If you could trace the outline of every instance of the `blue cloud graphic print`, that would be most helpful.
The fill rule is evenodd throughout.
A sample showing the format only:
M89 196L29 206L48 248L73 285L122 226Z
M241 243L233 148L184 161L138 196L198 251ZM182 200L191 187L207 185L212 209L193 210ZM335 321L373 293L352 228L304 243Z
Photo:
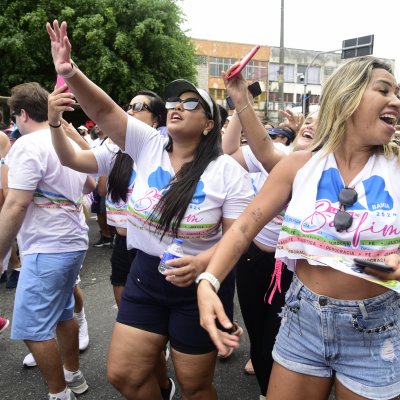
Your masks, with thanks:
M391 210L393 207L393 200L389 193L385 188L385 181L380 177L375 175L363 181L364 190L366 195L367 206L370 211L383 210ZM318 187L317 200L327 199L334 203L339 202L338 196L341 190L344 186L338 170L334 168L331 168L323 172ZM365 207L357 201L353 206L346 208L349 210L365 210Z
M154 188L158 189L159 192L162 192L162 189L170 182L171 178L171 174L160 167L158 167L157 170L150 174L148 180L148 184L150 188Z
M161 193L165 192L167 186L171 179L171 174L167 171L164 170L160 167L158 167L157 170L150 174L148 179L148 183L149 187L155 188ZM204 202L206 195L204 191L203 192L204 187L204 183L200 180L197 185L196 190L192 199L191 203L198 205Z

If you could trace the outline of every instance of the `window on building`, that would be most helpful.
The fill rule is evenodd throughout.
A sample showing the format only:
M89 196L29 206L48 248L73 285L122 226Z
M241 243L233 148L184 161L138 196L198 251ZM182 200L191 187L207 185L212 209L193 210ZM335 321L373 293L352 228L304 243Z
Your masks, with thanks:
M321 67L319 66L310 66L308 70L306 82L310 84L319 84L321 83L320 76ZM303 65L298 65L297 68L297 82L300 83L304 83L300 81L301 74L305 77L307 66Z
M279 81L279 63L269 63L269 68L268 77L269 81ZM285 64L284 67L284 81L287 82L294 82L294 65L292 64Z
M329 66L325 66L324 69L324 76L327 77L331 75L335 71L336 67Z
M263 61L251 60L242 72L245 79L250 80L265 80L267 73L267 62ZM221 77L222 71L226 71L238 60L231 58L223 58L209 57L209 73L210 77Z

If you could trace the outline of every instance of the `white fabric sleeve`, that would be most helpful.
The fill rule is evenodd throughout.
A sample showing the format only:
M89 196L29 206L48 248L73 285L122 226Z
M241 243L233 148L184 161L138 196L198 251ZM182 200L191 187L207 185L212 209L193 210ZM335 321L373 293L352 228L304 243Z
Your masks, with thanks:
M107 176L109 175L115 160L116 155L119 150L118 146L114 144L107 144L105 143L101 146L99 146L92 149L91 150L96 159L98 167L98 170L96 174L91 174L94 176Z
M225 169L225 181L227 192L223 207L222 213L224 218L231 218L235 219L239 217L255 195L254 189L249 174L238 164L232 159L235 164L231 165Z
M15 142L10 151L8 157L9 172L8 183L9 188L13 189L30 190L34 190L37 188L38 184L46 172L46 162L44 154L41 153L41 146L31 146L28 152L21 139Z
M137 161L140 156L141 152L143 148L149 140L156 139L160 140L162 138L158 131L150 126L135 118L131 116L128 116L128 120L126 133L125 146L125 150L124 152L130 155L134 161Z

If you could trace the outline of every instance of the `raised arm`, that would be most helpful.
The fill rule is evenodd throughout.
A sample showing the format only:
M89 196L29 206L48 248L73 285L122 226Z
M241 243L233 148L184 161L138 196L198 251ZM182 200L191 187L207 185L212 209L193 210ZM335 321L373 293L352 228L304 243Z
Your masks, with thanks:
M51 49L53 60L57 73L63 77L72 91L85 112L121 149L125 149L125 138L128 116L105 92L86 77L71 60L71 46L67 34L67 25L65 21L60 25L56 19L53 24L47 23L46 27L50 37L51 43Z
M235 111L222 137L222 148L224 153L229 155L235 159L242 167L248 170L240 145L240 141L242 128L241 123Z
M206 270L213 275L221 282L228 274L259 231L275 216L286 206L291 196L292 185L297 172L310 157L310 153L304 152L296 152L288 156L277 165L271 172L266 182L258 194L242 214L222 238L213 254ZM198 302L200 313L200 320L202 327L206 329L219 350L225 352L226 346L237 347L239 339L233 335L228 335L221 336L221 332L216 328L216 318L226 329L230 329L232 325L225 313L221 303L211 284L206 280L201 280L198 287Z
M268 173L280 160L286 156L285 153L275 148L272 141L255 112L252 106L252 102L249 98L250 94L247 89L247 82L240 73L235 77L229 80L227 78L231 70L235 68L235 64L227 72L223 72L222 75L226 88L235 105L237 114L239 118L243 131L246 136L248 144L256 157L260 162Z
M49 95L48 102L48 119L51 131L53 145L56 151L62 165L63 165L78 171L88 173L98 173L98 167L96 159L91 150L82 150L74 147L65 132L61 119L62 112L74 110L71 106L74 101L71 93L63 93L63 90L67 87L64 85Z

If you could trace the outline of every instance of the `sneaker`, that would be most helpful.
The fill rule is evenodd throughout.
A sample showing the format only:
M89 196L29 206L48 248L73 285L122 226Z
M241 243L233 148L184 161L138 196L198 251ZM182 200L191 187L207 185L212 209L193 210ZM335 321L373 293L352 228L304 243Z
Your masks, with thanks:
M169 384L168 389L161 389L161 392L163 400L172 400L175 393L176 389L174 381L170 378L168 378L169 380Z
M31 352L24 358L23 362L23 366L29 368L37 366L37 364Z
M0 283L8 282L7 281L7 271L5 271L1 274L0 279Z
M79 369L78 371L74 373L74 378L70 381L66 381L68 388L75 394L82 394L87 391L89 387L88 386L86 381L81 371Z
M0 316L0 333L2 333L9 325L9 320Z
M89 343L88 327L86 318L82 319L83 320L78 319L79 329L79 351L82 352L86 350L89 344Z
M97 247L110 246L111 244L111 239L110 237L106 237L102 235L101 235L99 240L95 243L94 242L93 247Z
M68 400L76 400L76 397L75 397L73 392L69 389L68 388L66 394L68 394L69 395ZM48 396L48 400L61 400L60 398L50 394L49 392Z
M6 286L7 289L12 289L16 288L18 283L20 272L21 271L13 270L10 276L7 281Z

